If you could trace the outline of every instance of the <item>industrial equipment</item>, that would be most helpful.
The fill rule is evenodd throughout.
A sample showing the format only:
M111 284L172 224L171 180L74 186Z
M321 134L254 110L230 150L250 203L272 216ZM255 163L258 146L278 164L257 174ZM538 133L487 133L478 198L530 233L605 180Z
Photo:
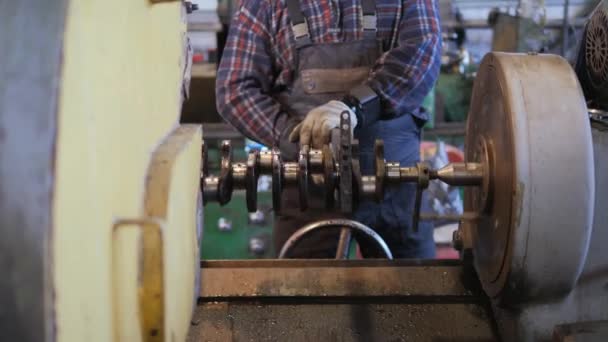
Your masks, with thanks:
M596 246L607 238L595 207L605 206L604 194L596 194L596 173L603 161L593 158L607 148L605 138L591 129L585 100L573 70L563 58L550 55L491 53L485 57L475 83L467 127L466 161L435 170L422 163L412 168L384 160L381 140L376 143L375 174L366 176L359 171L356 141L349 141L350 134L335 133L330 144L319 150L301 148L298 161L282 161L280 151L250 152L246 162L232 163L229 142L223 144L222 169L218 177L204 173L200 184L206 201L228 202L233 189L244 189L247 194L249 211L255 211L256 177L261 174L273 175L274 209L280 211L280 195L284 187L299 189L302 214L311 200L311 187L324 188L324 204L327 209L350 213L362 198L381 198L386 187L405 182L416 183L420 193L432 178L453 185L466 186L465 209L459 230L454 234L454 245L461 250L462 262L442 261L264 261L202 262L201 305L194 316L206 323L191 330L191 336L217 336L257 340L287 335L292 340L307 340L311 333L323 340L358 340L387 340L398 338L409 340L549 340L554 332L568 330L575 338L581 331L574 328L583 321L600 321L608 318L608 312L597 305L585 307L585 303L600 302L607 305L608 298L598 279L590 280L588 272L607 263ZM352 230L356 239L367 240L379 250L379 257L390 259L390 252L378 236L350 221L330 220L303 227L285 245L280 256L287 256L301 236L329 227L344 229L335 256L345 258L349 236L344 233ZM342 326L331 329L322 317L331 313ZM605 322L593 322L593 335L604 336ZM341 121L341 130L351 131L346 114ZM405 325L388 330L384 324L398 323L399 316ZM363 312L367 323L351 316L354 312ZM414 226L421 216L418 204L413 218ZM428 329L421 321L432 321L433 329ZM597 275L605 281L607 274Z
M486 152L478 154L480 160L476 162L453 163L438 170L431 169L424 163L420 163L415 167L403 167L397 162L387 162L384 158L383 140L377 140L375 146L375 175L361 175L356 154L352 156L352 151L345 153L345 149L357 150L357 143L348 141L343 145L336 144L333 150L328 144L322 149L315 150L305 146L300 149L298 162L286 162L282 160L279 150L250 152L246 162L233 163L230 141L222 142L221 171L219 176L204 174L201 185L205 201L216 201L224 204L229 201L234 190L246 190L248 209L251 213L257 211L257 191L258 177L265 174L273 176L273 188L274 210L280 213L280 198L284 188L292 187L299 190L300 208L304 213L312 195L309 189L314 179L320 180L325 192L325 208L330 211L335 207L346 213L351 213L361 198L372 198L380 202L384 195L384 188L390 184L415 183L421 191L427 187L430 180L437 179L454 186L490 186L490 156ZM349 135L350 125L347 112L342 118L341 131ZM345 171L352 171L351 184L344 185ZM203 166L207 158L203 144ZM337 205L334 196L338 193Z
M189 70L184 3L170 0L57 1L5 2L0 13L0 38L8 47L0 50L0 79L7 81L0 90L0 261L5 276L0 277L0 340L13 341L456 341L556 341L606 340L608 320L608 261L606 257L608 210L608 132L590 123L589 109L576 73L564 59L553 55L489 53L477 72L467 124L466 162L435 170L423 164L410 169L383 158L381 142L376 145L376 173L361 175L356 142L338 132L323 150L302 149L299 161L285 161L277 151L250 154L245 162L231 163L229 144L223 144L223 166L215 177L205 166L200 125L179 123ZM370 228L348 220L333 220L308 225L294 235L281 254L287 257L301 236L329 227L342 230L335 260L246 260L198 262L204 202L228 203L233 189L244 189L249 209L256 209L255 178L262 173L273 176L272 193L298 189L302 209L316 203L348 214L363 197L376 198L395 183L411 182L423 190L430 178L465 185L465 212L453 243L461 250L461 260L390 260L390 252ZM343 260L350 236L378 250L378 259ZM254 240L248 248L259 254L262 241ZM592 120L603 120L598 108L592 108ZM323 202L314 198L319 189ZM49 55L38 53L43 45ZM274 210L282 209L275 198Z
M598 109L604 111L608 110L608 3L603 0L597 7L591 16L585 27L584 33L580 45L575 67L583 90L591 108Z
M280 214L281 206L281 196L284 188L295 188L299 193L299 206L304 215L309 202L322 201L326 210L337 210L345 214L352 213L360 201L365 198L381 201L384 196L384 187L402 183L415 183L418 189L416 197L415 214L413 218L413 230L417 230L420 214L422 191L428 187L430 180L437 179L454 186L480 186L486 194L492 186L491 153L487 152L488 147L479 145L485 152L477 154L478 161L472 162L450 164L438 170L431 169L424 163L420 163L415 167L403 167L397 162L387 162L384 157L383 141L377 140L374 148L375 158L375 175L362 175L359 166L357 151L358 142L349 140L351 131L348 112L343 114L339 130L335 131L333 144L317 150L304 146L300 149L298 162L283 162L279 150L265 151L250 151L246 162L233 163L230 141L223 141L221 150L221 168L219 176L206 174L207 156L205 145L203 145L203 174L201 185L204 201L216 201L224 205L231 199L233 190L245 190L248 210L253 213L257 211L258 177L265 174L272 176L272 194L275 213ZM348 226L374 238L373 230L356 224ZM312 187L321 188L322 198L314 198ZM346 255L350 247L346 243L337 255ZM335 222L331 221L326 225L315 225L316 230L333 226ZM391 253L383 246L385 256ZM302 228L308 233L312 228Z

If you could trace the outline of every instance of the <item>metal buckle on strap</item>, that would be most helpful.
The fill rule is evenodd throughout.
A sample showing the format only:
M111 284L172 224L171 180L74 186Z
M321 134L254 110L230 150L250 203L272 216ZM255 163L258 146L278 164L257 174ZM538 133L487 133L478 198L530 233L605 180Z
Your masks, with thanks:
M292 23L292 29L295 39L297 49L298 48L306 46L310 44L311 44L310 34L309 33L308 24L306 19L304 19L304 22L294 25Z
M362 18L363 30L368 31L377 31L377 17L374 13L374 15L363 15Z
M292 23L292 29L296 40L298 40L305 37L310 37L309 33L307 21L306 20L302 23L301 23L294 25Z

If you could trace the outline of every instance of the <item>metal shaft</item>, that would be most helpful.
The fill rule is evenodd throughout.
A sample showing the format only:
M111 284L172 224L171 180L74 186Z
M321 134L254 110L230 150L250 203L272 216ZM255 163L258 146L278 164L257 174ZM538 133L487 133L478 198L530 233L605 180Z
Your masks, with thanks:
M246 189L250 197L257 196L257 176L265 174L273 174L273 198L275 206L279 206L280 193L284 187L298 187L301 199L307 199L308 193L307 181L316 177L323 177L327 193L332 194L337 190L340 195L338 208L345 212L351 212L358 201L368 198L374 198L380 202L383 198L383 189L386 184L395 184L412 183L417 185L415 212L419 213L422 197L422 191L427 188L430 180L436 179L453 186L481 186L484 180L484 166L480 163L451 163L438 170L429 168L426 163L420 163L413 167L400 167L399 163L386 162L381 144L376 143L376 175L353 174L357 160L353 155L348 134L342 134L338 151L339 169L332 169L334 162L333 151L328 148L321 150L308 150L306 146L301 152L303 157L297 162L286 162L281 159L278 151L265 151L253 156L247 163L232 163L232 151L229 142L223 141L221 149L221 173L219 177L208 175L205 166L202 175L202 186L206 201L216 201L223 205L229 201L233 190ZM416 213L413 222L414 232L418 229L419 217ZM348 127L348 118L343 118L343 126ZM307 206L305 201L301 201L303 210ZM331 209L333 205L327 204L327 208ZM357 189L353 189L354 184L358 185ZM206 155L203 151L203 158L206 159Z
M429 180L439 180L453 186L472 186L481 185L484 177L484 171L481 163L451 163L438 170L432 169L429 170ZM419 167L400 167L398 182L417 183L419 179ZM391 176L390 179L394 181L395 176Z
M437 179L450 185L457 186L471 186L480 185L482 182L484 177L482 164L478 163L451 163L438 170L431 170L430 175L430 179Z

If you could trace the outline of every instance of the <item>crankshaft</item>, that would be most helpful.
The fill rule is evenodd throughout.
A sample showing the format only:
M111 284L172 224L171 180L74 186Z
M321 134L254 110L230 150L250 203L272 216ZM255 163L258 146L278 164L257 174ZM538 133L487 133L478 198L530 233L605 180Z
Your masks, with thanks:
M332 134L332 142L321 149L313 149L303 145L299 152L297 161L285 161L278 149L250 151L246 160L242 162L233 162L233 155L230 141L222 141L220 149L220 168L219 175L208 175L206 148L203 144L203 169L201 181L204 202L217 202L223 205L230 201L233 191L238 190L245 190L248 211L253 212L257 211L257 192L258 178L262 175L272 176L272 187L273 209L279 216L281 211L281 195L286 188L297 189L299 196L299 209L305 211L313 197L312 187L321 188L325 209L351 213L362 199L370 199L380 202L384 197L385 188L405 183L415 183L417 188L414 223L415 230L419 220L422 191L427 188L431 180L439 180L453 186L484 186L485 168L489 168L486 162L451 163L440 169L431 169L424 161L414 166L403 166L396 162L386 161L384 155L384 145L382 140L376 140L374 148L375 161L374 166L374 174L365 175L361 174L357 141L350 138L349 120L346 115L342 120L340 129Z

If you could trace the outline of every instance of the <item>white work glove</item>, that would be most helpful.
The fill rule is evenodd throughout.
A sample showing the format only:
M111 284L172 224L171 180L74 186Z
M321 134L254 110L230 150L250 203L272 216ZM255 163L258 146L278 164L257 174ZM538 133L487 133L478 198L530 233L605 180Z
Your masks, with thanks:
M357 124L357 119L355 113L343 102L333 100L323 105L315 108L309 112L303 121L294 128L289 137L290 142L295 142L299 140L300 146L309 145L316 149L322 148L324 144L329 143L331 130L340 126L340 115L345 111L350 114L351 130L351 138L354 129Z

